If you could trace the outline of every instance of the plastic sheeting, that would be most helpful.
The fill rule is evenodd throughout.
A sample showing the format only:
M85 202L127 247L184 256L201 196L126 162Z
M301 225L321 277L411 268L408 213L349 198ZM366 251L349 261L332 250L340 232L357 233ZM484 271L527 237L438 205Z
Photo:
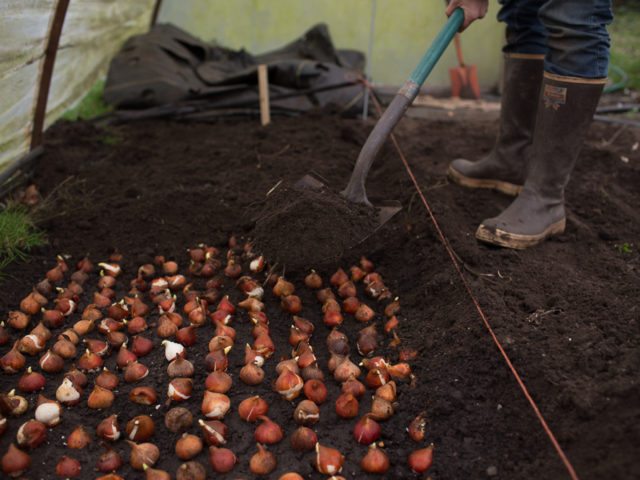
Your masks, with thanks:
M111 58L127 38L148 29L155 0L71 0L67 12L58 51L47 106L45 127L49 126L69 108L81 100L90 88L105 71ZM40 74L50 26L57 2L53 0L0 0L0 174L29 150L33 117L40 79Z

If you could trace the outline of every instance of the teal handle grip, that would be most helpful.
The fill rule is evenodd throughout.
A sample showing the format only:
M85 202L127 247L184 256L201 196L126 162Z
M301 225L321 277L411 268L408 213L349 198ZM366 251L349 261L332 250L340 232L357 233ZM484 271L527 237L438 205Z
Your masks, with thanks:
M451 15L445 25L436 37L427 51L424 55L415 69L409 77L409 81L415 83L418 87L422 85L444 52L455 35L460 29L464 20L464 12L462 8L457 8Z

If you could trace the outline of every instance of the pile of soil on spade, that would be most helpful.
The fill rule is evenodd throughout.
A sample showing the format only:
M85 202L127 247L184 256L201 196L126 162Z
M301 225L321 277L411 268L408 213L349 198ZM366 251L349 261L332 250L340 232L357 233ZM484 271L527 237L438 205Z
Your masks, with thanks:
M374 208L349 202L339 194L327 188L316 190L298 187L294 186L281 186L268 195L262 208L255 221L255 228L251 234L257 249L273 262L295 268L314 266L326 266L342 258L345 252L373 232L377 225L376 212Z
M479 245L472 234L480 221L501 212L512 200L495 192L465 190L448 182L445 171L452 157L476 158L490 151L497 129L497 116L478 112L437 117L430 110L428 119L404 118L395 132L444 231L465 266L465 274L500 339L582 479L640 479L637 447L640 443L640 409L638 307L640 295L640 196L640 151L632 146L639 140L632 131L594 124L567 189L568 224L566 233L534 249L518 252ZM57 216L44 224L50 244L34 252L29 263L16 263L6 270L0 293L0 318L14 308L60 252L100 260L114 247L124 252L124 271L131 272L157 254L184 258L184 250L200 242L223 246L230 234L247 235L254 227L247 214L278 181L293 182L313 170L337 190L343 188L372 123L313 114L297 118L277 118L265 129L255 120L231 120L208 123L151 121L101 128L85 123L58 123L47 131L45 148L34 179L45 196L71 176L55 209ZM384 442L409 450L404 424L418 408L429 414L427 440L436 444L432 479L487 478L488 473L499 479L566 478L566 472L482 324L420 204L394 150L386 146L368 177L368 195L401 201L405 209L374 235L348 253L341 263L348 266L366 254L376 265L391 290L401 295L400 336L421 352L413 367L418 379L416 389L400 403L396 427L383 426ZM53 431L46 458L37 460L37 478L52 478L53 460L68 452L57 437L69 432ZM351 441L351 423L337 423L325 435L326 443ZM167 455L160 466L174 472L178 461ZM296 458L284 452L278 459L281 466L293 465ZM289 279L299 284L305 272L287 269ZM0 374L1 391L16 381ZM291 421L287 413L273 416L282 426ZM350 468L344 471L346 478L367 478ZM160 439L163 451L171 451L173 439ZM0 437L0 452L4 452L13 438ZM325 278L336 266L320 270Z

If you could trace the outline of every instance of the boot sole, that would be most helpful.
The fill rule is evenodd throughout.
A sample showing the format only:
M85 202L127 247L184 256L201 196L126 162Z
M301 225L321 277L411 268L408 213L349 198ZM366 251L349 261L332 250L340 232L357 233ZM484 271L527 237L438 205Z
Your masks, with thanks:
M536 235L527 235L515 234L499 229L492 230L481 224L476 231L476 238L482 242L507 248L522 250L535 246L541 243L549 237L563 233L566 225L566 219L563 219L551 225L541 233Z
M523 188L522 186L494 179L479 179L466 176L461 173L450 166L448 170L448 177L455 183L466 188L479 189L490 189L495 190L510 196L517 196Z

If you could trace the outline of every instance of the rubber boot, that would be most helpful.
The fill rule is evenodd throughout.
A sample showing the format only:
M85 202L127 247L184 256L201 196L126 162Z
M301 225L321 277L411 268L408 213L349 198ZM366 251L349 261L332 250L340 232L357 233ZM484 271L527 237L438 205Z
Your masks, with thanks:
M561 76L545 73L540 96L531 156L527 177L523 190L507 209L498 216L482 222L475 235L481 241L509 248L522 249L537 245L549 237L564 232L566 220L564 205L564 191L593 117L606 79L585 79Z
M514 196L519 193L525 180L527 157L532 141L540 86L543 73L543 55L515 54L506 54L503 77L504 89L502 97L499 133L493 149L487 156L476 162L463 159L456 159L449 166L448 175L452 181L462 186L472 188L489 188Z

